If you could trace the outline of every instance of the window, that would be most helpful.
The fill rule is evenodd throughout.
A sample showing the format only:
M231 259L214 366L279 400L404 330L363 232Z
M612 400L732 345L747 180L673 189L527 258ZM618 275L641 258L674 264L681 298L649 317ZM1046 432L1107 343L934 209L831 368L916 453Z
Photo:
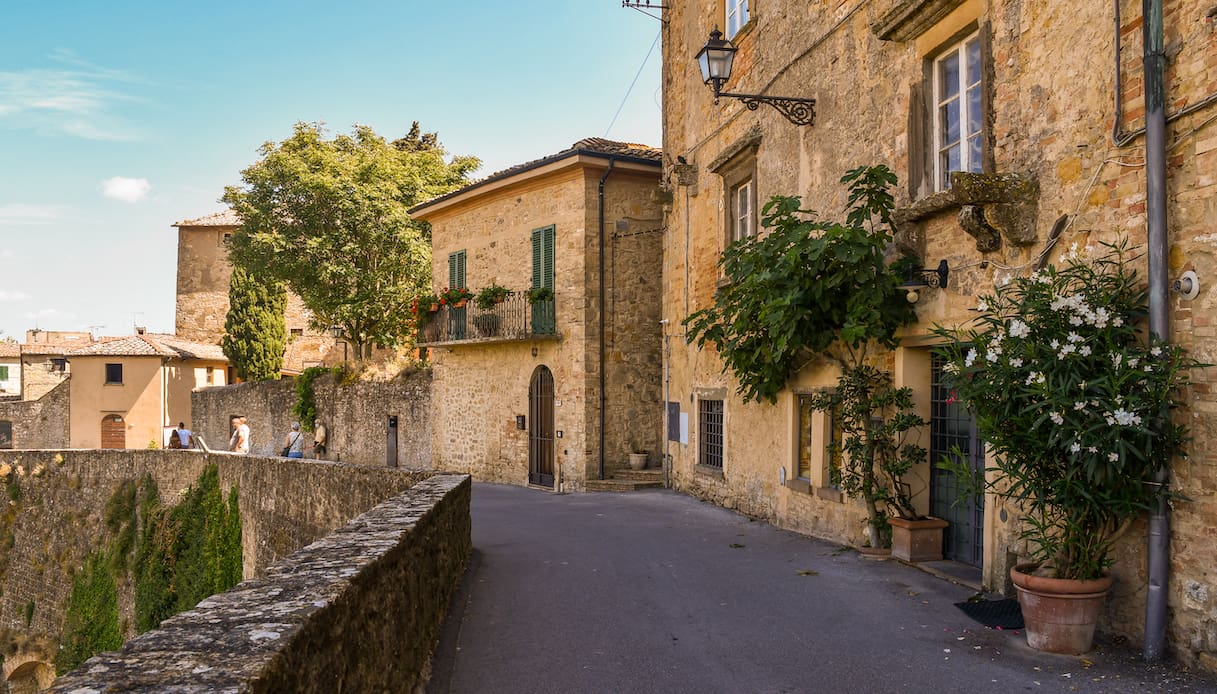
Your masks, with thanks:
M53 372L58 372L62 373L66 371L66 358L53 358L49 360L49 370Z
M0 381L7 381L9 378L9 366L5 365L0 366Z
M295 338L299 337L303 337L304 331L302 328L291 328L289 332L291 337Z
M699 464L719 469L723 469L724 441L724 405L723 400L699 399L698 416Z
M123 380L123 371L121 363L107 363L105 366L105 384L122 384Z
M531 287L535 289L546 288L553 292L555 283L555 229L553 225L531 231L532 268L531 279ZM556 334L555 302L551 301L540 301L531 305L531 329L534 334Z
M731 242L755 235L755 199L753 182L751 178L747 178L730 189L730 214Z
M837 488L836 474L833 470L839 465L840 447L842 439L839 417L835 407L826 413L815 410L811 407L812 395L798 395L798 427L796 447L797 455L796 478L826 487Z
M952 171L982 172L983 121L981 43L979 33L975 33L950 47L935 59L933 65L933 122L935 161L934 168L935 190L946 190L949 186L949 176Z
M215 369L214 367L206 367L206 381L205 381L207 385L214 385Z
M726 30L725 34L728 39L732 38L749 22L749 0L725 0L725 20Z
M448 258L449 276L448 287L454 289L466 287L466 250L450 253Z

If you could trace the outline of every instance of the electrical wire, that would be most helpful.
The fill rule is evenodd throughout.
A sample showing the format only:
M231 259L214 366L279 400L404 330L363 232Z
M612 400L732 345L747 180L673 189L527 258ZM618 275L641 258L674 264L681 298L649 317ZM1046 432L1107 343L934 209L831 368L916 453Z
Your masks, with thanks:
M607 138L609 133L617 120L641 74L660 39L662 34L662 29L656 36L652 44L628 88L620 104L608 126L606 129L603 137Z

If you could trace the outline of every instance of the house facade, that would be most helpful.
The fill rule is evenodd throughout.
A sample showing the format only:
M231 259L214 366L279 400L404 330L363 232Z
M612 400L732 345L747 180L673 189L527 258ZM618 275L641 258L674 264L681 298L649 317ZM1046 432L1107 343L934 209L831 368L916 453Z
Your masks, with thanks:
M0 342L0 397L21 397L21 371L20 344L13 342Z
M174 336L139 334L128 337L104 340L68 353L73 370L70 381L69 448L142 448L167 446L169 431L182 421L191 428L191 392L196 388L226 385L227 361L218 346L185 341Z
M460 307L445 305L425 318L418 344L429 350L433 364L432 407L432 467L470 472L478 479L575 491L625 465L630 452L648 451L656 466L661 435L658 416L662 405L659 310L662 215L656 196L661 166L658 149L592 138L554 155L517 166L411 209L415 218L431 223L434 290L463 286L475 293L494 284L512 292L500 303L481 309L472 301ZM536 303L528 302L528 289L547 289Z
M225 324L229 307L229 283L232 267L228 257L227 240L242 224L234 211L226 210L208 216L176 222L178 237L175 334L182 339L207 344L219 344L225 332ZM285 316L288 342L285 352L283 370L290 373L297 373L310 366L342 364L344 348L327 332L310 327L311 314L296 295L289 292Z
M682 319L711 304L723 278L716 264L728 242L760 230L760 208L773 195L796 195L825 218L842 219L847 198L839 178L853 167L882 163L898 174L897 249L933 268L945 259L951 271L945 287L922 290L915 307L919 321L903 332L901 346L881 357L898 384L914 388L919 415L930 421L919 440L933 459L959 446L977 469L987 464L967 414L953 403L930 353L932 326L966 323L980 295L1070 248L1120 238L1146 243L1146 187L1140 3L1060 3L993 0L894 0L842 3L720 0L710 3L676 3L664 11L664 185L672 196L666 208L663 301L670 407L678 424L666 444L675 488L796 530L847 544L863 543L865 509L834 486L826 447L834 435L831 419L807 408L807 395L834 385L839 371L825 360L809 359L772 404L743 401L716 353L687 344ZM1212 265L1217 243L1212 221L1217 210L1217 109L1217 29L1209 3L1179 0L1166 5L1169 221L1169 257L1171 277ZM1171 644L1185 661L1209 663L1217 651L1217 590L1213 558L1202 550L1217 516L1212 494L1217 431L1211 369L1199 372L1182 417L1193 429L1190 459L1175 463L1173 487L1191 501L1173 505L1169 591ZM960 500L955 481L926 462L910 475L917 509L950 520L945 541L948 558L972 567L987 589L1006 590L1008 569L1022 555L1014 511L992 497ZM1120 590L1102 627L1140 638L1147 590L1144 525L1130 531L1113 570ZM716 27L736 48L733 70L722 92L815 99L813 125L797 125L776 107L715 94L704 82L695 59ZM1217 298L1201 280L1198 297L1169 296L1170 338L1203 362L1214 362L1217 336L1206 315Z

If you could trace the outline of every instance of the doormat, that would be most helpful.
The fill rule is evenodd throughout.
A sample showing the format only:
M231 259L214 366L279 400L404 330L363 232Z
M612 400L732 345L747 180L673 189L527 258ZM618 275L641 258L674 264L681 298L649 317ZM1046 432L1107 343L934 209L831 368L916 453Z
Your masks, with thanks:
M1002 629L1024 629L1024 622L1017 598L1010 599L955 603L956 607L963 611L967 616L989 628Z

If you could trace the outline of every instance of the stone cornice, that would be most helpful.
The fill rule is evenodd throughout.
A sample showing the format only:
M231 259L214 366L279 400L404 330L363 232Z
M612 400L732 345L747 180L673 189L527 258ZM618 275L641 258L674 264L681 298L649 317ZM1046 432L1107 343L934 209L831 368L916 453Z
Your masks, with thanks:
M902 0L871 25L872 32L882 40L899 41L904 42L913 40L920 36L958 7L966 0Z

